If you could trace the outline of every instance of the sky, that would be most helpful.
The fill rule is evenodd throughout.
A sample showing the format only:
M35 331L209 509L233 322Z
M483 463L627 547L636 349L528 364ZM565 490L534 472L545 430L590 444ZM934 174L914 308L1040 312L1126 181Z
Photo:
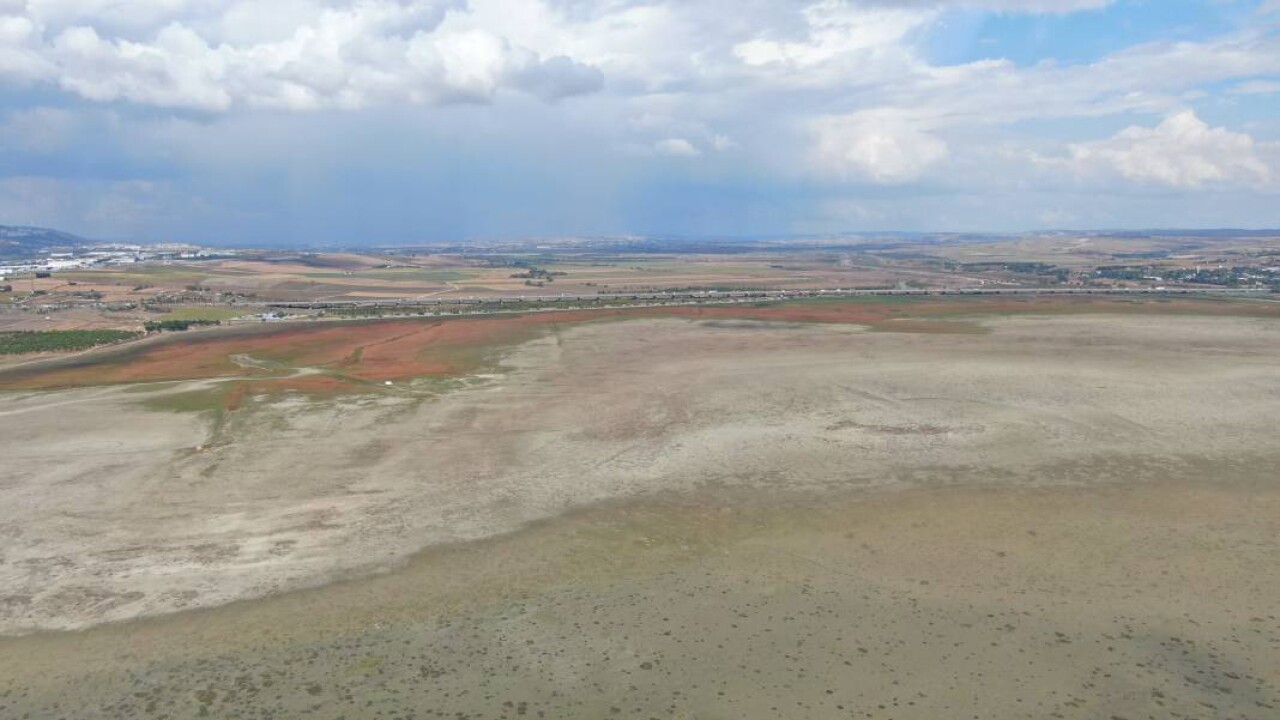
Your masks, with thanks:
M234 245L381 244L592 235L777 236L894 230L1015 232L1048 229L1280 227L1280 0L270 0L0 0L0 224L45 225L96 238Z

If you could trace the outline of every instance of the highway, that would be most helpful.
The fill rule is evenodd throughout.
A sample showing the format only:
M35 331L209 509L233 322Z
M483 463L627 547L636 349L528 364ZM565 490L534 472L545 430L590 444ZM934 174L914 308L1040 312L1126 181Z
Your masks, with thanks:
M942 289L854 289L840 288L795 290L669 291L507 296L420 296L411 298L284 300L238 300L232 303L175 301L174 306L219 307L243 309L246 315L279 312L287 314L307 310L368 310L369 316L407 314L423 316L440 315L507 313L540 310L728 304L822 298L965 296L1163 296L1276 297L1266 288L1216 288L1177 286L1164 287L1118 288L1041 287L997 288L983 286ZM38 306L17 302L7 310L44 313L75 308L102 308L110 305L101 301L83 302L46 302Z

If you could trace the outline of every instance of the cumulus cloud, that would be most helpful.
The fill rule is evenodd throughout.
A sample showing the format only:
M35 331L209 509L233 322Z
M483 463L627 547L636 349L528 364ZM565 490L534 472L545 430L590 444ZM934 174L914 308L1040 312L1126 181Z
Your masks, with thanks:
M1232 132L1222 127L1211 127L1190 110L1171 115L1153 128L1134 126L1121 131L1110 139L1069 145L1070 158L1051 162L1065 165L1080 176L1116 175L1133 182L1185 189L1197 189L1211 184L1265 187L1272 181L1275 172L1264 156L1276 154L1276 144L1257 143L1249 134Z
M223 111L239 106L305 110L331 107L356 108L382 103L484 102L504 89L525 92L550 100L597 91L604 81L599 71L563 55L545 55L481 28L449 29L440 27L449 11L461 6L452 0L362 0L332 4L285 3L290 12L269 22L274 36L257 35L244 29L253 18L243 12L244 3L215 3L222 11L209 17L207 4L175 0L159 3L109 3L102 0L29 2L25 13L0 16L0 79L54 82L68 91L93 101L123 101L154 106Z
M783 5L762 0L593 0L217 0L0 0L0 81L54 83L87 99L222 111L238 106L308 109L406 102L486 101L505 88L552 100L601 90L606 73L625 86L656 92L695 83L735 81L739 64L770 75L791 73L792 80L832 84L877 64L885 74L914 60L904 40L925 28L946 8L961 6L1024 12L1057 12L1103 5L1105 0L939 0L893 3L870 0L823 0Z
M43 55L39 27L29 19L21 16L0 14L0 79L9 79L20 82L28 82L50 77L54 71L54 65Z
M818 170L827 176L846 181L867 181L880 184L899 184L916 180L930 168L946 159L950 154L947 144L940 138L912 124L910 119L897 112L862 112L844 116L823 117L814 122L811 129L814 136L813 162Z
M268 4L251 0L0 0L0 82L49 83L90 100L222 111L240 107L284 108L293 110L488 101L507 90L552 100L609 89L625 97L678 93L703 97L751 92L822 91L841 94L847 108L932 107L940 118L1004 123L1039 116L1168 110L1189 85L1280 72L1280 49L1273 35L1255 32L1219 41L1144 45L1089 65L1020 67L999 59L936 67L921 56L918 43L956 7L1031 14L1101 8L1107 0L813 0L796 4L761 0L274 0Z

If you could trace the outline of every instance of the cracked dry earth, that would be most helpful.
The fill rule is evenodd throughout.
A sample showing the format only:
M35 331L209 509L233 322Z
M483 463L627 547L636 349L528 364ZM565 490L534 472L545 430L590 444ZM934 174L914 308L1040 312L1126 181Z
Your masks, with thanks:
M432 717L1274 718L1280 711L1280 491L1275 468L1280 466L1280 323L1252 318L1084 316L982 320L988 334L881 333L850 326L652 319L575 326L510 349L499 373L448 390L410 384L349 398L251 397L221 419L164 402L218 381L10 394L0 410L0 451L5 463L0 531L0 717L428 718Z

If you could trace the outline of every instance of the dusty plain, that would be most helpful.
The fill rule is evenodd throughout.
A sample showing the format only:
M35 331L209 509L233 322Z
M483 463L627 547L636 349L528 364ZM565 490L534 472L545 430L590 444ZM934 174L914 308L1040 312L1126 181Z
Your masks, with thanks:
M243 718L613 717L764 718L1275 718L1280 711L1280 444L1280 325L1272 303L1061 303L1044 305L812 304L549 317L406 321L210 333L0 375L0 493L0 717L229 717Z

